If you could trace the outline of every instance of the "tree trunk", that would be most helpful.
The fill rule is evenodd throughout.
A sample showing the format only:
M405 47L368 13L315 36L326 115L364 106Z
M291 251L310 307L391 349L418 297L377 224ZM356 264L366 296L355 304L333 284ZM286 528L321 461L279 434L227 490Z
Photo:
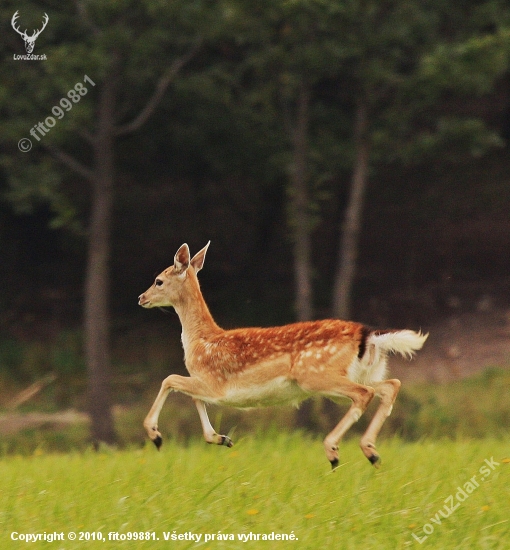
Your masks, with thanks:
M311 271L311 240L310 236L311 224L309 210L309 203L307 159L307 138L309 115L308 111L310 98L308 90L305 83L301 83L297 103L297 111L295 123L291 131L293 150L293 160L291 176L291 182L290 223L293 230L293 250L295 289L295 310L298 321L310 320L313 316ZM296 412L295 421L296 428L308 429L313 425L311 414L313 409L311 401L305 401Z
M291 224L293 231L293 249L295 288L295 308L298 321L303 321L311 319L313 314L311 281L311 244L310 233L311 227L309 211L309 199L307 175L307 138L309 114L308 110L310 97L306 85L302 82L298 97L296 121L292 131L293 159L291 175L291 202L290 206Z
M348 319L350 315L352 288L356 270L364 197L368 179L370 148L369 140L367 135L368 125L368 116L366 104L360 103L357 108L354 131L355 155L355 162L351 184L349 201L347 206L340 239L338 266L336 272L333 296L333 317Z
M114 137L137 131L154 112L168 87L178 73L198 52L203 41L199 38L186 54L175 60L161 76L152 95L136 117L129 123L115 127L116 95L119 87L121 58L119 52L113 51L104 81L99 89L99 96L97 120L97 130L95 134L83 133L93 145L93 170L89 168L59 148L46 146L53 155L72 170L91 183L91 209L88 233L88 248L84 295L84 325L85 353L88 381L88 407L91 420L92 437L96 445L100 442L113 443L116 439L111 408L110 373L110 343L109 274L110 241L115 173L114 166Z
M175 60L160 78L153 94L139 114L130 123L115 127L116 96L119 85L120 56L117 51L112 54L111 63L99 95L97 133L93 136L94 168L91 174L83 174L92 182L92 203L89 227L87 269L85 287L85 351L88 379L88 397L92 436L96 445L100 442L113 443L116 439L111 406L110 372L111 368L110 351L109 269L110 246L115 172L114 167L114 142L116 136L127 134L138 130L153 113L169 85L184 65L192 59L200 48L201 40L197 40L188 53ZM73 168L77 169L77 163L65 155L60 154L60 158Z
M92 203L89 227L87 269L85 287L85 352L88 376L88 397L92 436L96 445L100 442L113 443L116 439L111 408L110 369L110 342L109 275L110 239L114 180L113 117L115 102L115 76L109 75L105 81L100 95L98 114L98 131L94 140L94 174L92 180Z

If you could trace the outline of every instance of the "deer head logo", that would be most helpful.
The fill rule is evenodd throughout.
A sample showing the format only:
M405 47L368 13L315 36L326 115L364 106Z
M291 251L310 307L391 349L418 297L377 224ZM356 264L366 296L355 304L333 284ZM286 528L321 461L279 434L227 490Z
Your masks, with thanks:
M11 24L14 30L20 34L25 43L26 52L29 54L33 52L35 44L35 41L46 26L48 22L49 18L46 12L44 15L42 28L39 30L34 30L33 34L30 36L27 35L27 28L23 33L16 26L16 20L18 17L18 11L16 11L11 20Z

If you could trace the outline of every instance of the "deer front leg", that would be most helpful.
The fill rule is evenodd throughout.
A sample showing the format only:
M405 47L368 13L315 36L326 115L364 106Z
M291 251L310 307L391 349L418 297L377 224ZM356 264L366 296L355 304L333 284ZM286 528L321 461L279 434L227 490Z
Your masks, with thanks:
M150 410L143 423L145 429L149 437L159 450L162 444L162 439L161 434L158 430L158 418L165 401L168 395L173 388L172 385L172 378L177 375L171 375L162 382L161 388Z
M205 403L199 399L193 398L195 404L199 415L202 426L204 438L207 443L219 445L223 445L229 447L233 447L233 442L228 436L222 435L218 435L210 423L206 408Z
M160 390L147 416L144 421L144 426L150 439L151 439L158 449L162 446L162 438L161 434L158 430L158 418L165 401L171 391L179 391L191 396L195 401L201 420L204 431L204 435L208 442L231 446L232 442L225 436L220 436L216 434L217 438L225 438L220 441L216 440L209 441L207 437L213 438L215 433L208 419L204 403L198 399L202 396L207 396L212 397L210 388L199 380L193 377L185 377L177 375L169 375L163 382ZM201 407L197 403L201 403L203 411L198 407Z

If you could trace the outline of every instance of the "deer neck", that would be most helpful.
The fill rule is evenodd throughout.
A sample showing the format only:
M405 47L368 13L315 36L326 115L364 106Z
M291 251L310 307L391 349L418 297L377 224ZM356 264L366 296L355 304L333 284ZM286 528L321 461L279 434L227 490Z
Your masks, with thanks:
M197 281L194 281L189 287L189 291L183 296L181 301L177 304L174 307L179 317L182 327L182 341L186 356L189 350L198 340L208 339L224 331L215 322L203 298Z

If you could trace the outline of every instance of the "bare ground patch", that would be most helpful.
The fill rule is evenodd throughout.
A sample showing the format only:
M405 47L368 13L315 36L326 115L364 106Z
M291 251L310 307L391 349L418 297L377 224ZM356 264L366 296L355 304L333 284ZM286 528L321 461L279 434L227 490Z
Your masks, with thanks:
M410 364L396 357L391 359L390 364L391 374L404 381L419 381L442 382L451 381L473 375L490 367L510 368L510 310L494 310L489 312L461 313L452 315L428 328L430 335L424 347Z
M13 412L0 415L0 434L5 435L15 433L24 429L33 428L39 428L45 426L55 428L64 427L72 424L89 422L89 418L87 414L72 409L53 413L47 413L33 412L21 414Z

